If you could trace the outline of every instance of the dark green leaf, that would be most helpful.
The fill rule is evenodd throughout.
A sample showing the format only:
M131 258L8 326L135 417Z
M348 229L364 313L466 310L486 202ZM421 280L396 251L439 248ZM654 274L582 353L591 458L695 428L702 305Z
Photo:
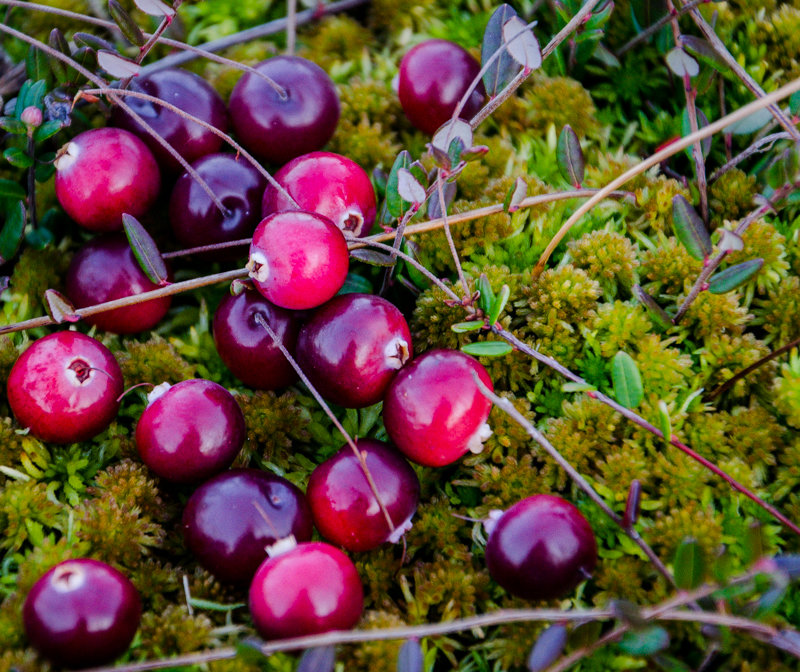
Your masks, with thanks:
M30 80L26 80L18 95L15 107L15 113L17 117L20 117L23 110L28 107L42 107L42 103L47 86L46 80L41 79L34 82ZM27 88L25 84L28 84Z
M692 133L691 125L689 117L688 110L684 108L681 121L681 132L684 137ZM709 123L703 111L698 108L696 111L698 130L705 128ZM708 157L711 147L711 138L709 137L700 141L703 158ZM693 159L692 152L692 146L686 148L685 153L687 157L691 160Z
M64 83L68 81L70 77L74 72L72 68L68 68L64 62L54 56L48 55L48 63L55 77L59 82ZM50 33L48 39L48 43L51 48L66 56L71 57L71 52L68 44L63 34L58 28L54 28Z
M593 645L599 638L603 627L601 621L592 621L581 623L573 627L569 635L569 644L572 649L584 648Z
M673 226L676 236L692 257L701 261L712 252L712 245L710 237L704 223L693 207L683 195L679 194L673 197L672 204Z
M523 178L517 177L505 197L503 206L504 212L509 213L515 212L519 209L520 205L527 195L527 183Z
M637 25L638 32L644 29L655 23L665 15L666 15L668 10L665 0L641 0L631 3L631 8L632 16Z
M394 258L387 254L378 251L365 248L359 248L351 251L350 256L355 259L374 266L391 267L397 263L397 257Z
M78 46L82 45L90 48L94 50L105 49L114 51L114 45L110 42L94 35L90 33L76 32L73 36L73 40Z
M517 15L515 10L508 4L503 4L494 11L486 26L481 47L481 59L483 66L487 63L492 55L502 48L503 52L489 67L483 76L483 81L486 91L490 98L496 95L520 72L521 68L511 57L505 48L502 29L504 24L511 18Z
M411 157L407 150L403 150L398 155L393 165L388 178L386 188L386 204L390 215L394 218L401 218L410 205L410 204L402 199L398 189L399 173L400 169L404 168L408 169L411 164Z
M800 143L794 143L775 158L769 166L766 172L766 180L769 186L775 189L780 188L787 184L792 184L796 182L800 179Z
M71 302L64 295L57 291L52 289L45 290L45 302L48 315L53 319L53 321L59 324L66 322L74 323L80 320L80 316L75 313L75 309Z
M59 120L52 120L45 122L34 131L33 137L36 142L41 142L53 136L59 132L64 124Z
M246 663L250 663L258 668L262 666L267 657L263 652L261 648L262 642L254 637L248 637L241 640L236 643L236 659Z
M706 39L690 35L681 35L681 43L687 51L709 66L723 74L730 74L730 69L724 60Z
M51 230L42 226L40 226L26 234L25 239L28 245L36 249L43 249L52 244L54 240L54 236Z
M52 77L52 73L48 57L38 48L31 46L28 50L25 61L26 69L26 74L30 79L35 80L47 81Z
M669 636L666 630L659 626L652 626L639 630L626 632L618 643L619 648L630 655L644 657L650 656L666 648L669 644Z
M0 198L7 198L19 200L26 198L26 192L22 186L12 180L4 179L0 179Z
M479 278L477 284L477 288L480 294L478 301L480 309L485 313L490 312L495 300L495 295L487 278L486 274L482 273Z
M461 347L462 351L473 356L497 357L506 355L513 351L513 347L508 343L504 341L484 341L475 343L467 344Z
M692 668L687 665L678 659L661 653L658 653L651 657L651 660L655 663L665 672L691 672Z
M24 135L28 132L25 123L14 117L4 116L0 118L0 128L1 128L9 133L17 135Z
M9 207L6 215L5 222L0 232L0 265L4 264L14 257L22 241L26 222L26 211L22 199Z
M795 92L790 96L789 101L789 107L790 111L794 116L800 112L800 92Z
M567 628L562 624L554 624L545 629L539 636L531 650L527 661L527 665L530 672L541 672L547 668L561 655L565 648L567 641Z
M127 11L121 6L117 0L109 0L108 5L110 15L128 41L137 46L143 46L146 42L146 38L139 27Z
M722 294L730 291L745 283L753 277L762 267L764 263L764 259L756 258L727 268L713 275L709 281L709 285L708 290L714 294Z
M674 576L676 584L680 589L687 590L691 590L698 587L702 584L705 574L705 567L702 550L697 540L693 538L688 538L683 540L676 550L674 562Z
M574 130L567 124L563 128L559 136L557 144L557 160L559 169L563 177L572 185L576 188L580 188L584 178L585 166L585 161L578 137Z
M671 319L664 309L659 306L655 299L651 296L637 284L633 286L632 290L635 297L646 309L651 318L660 326L665 329L669 328L673 325Z
M352 272L347 274L344 284L336 294L358 293L371 294L373 293L373 288L371 282L366 278L358 274Z
M335 648L329 645L305 650L299 661L296 672L332 672L335 665Z
M635 408L640 404L643 398L643 391L641 377L635 360L624 351L619 351L615 356L612 365L612 380L615 396L618 402L627 408Z
M153 239L136 218L126 213L122 215L123 227L131 248L142 270L152 282L162 286L168 284L168 272L163 259Z
M208 600L193 597L188 600L192 607L205 610L226 612L247 606L247 603L241 602L227 604L215 602Z
M456 333L463 333L480 330L484 327L484 323L476 320L477 321L469 321L456 323L451 326L451 330Z
M423 291L430 286L430 281L414 264L409 261L404 260L405 273L415 286ZM419 259L419 246L414 242L404 238L401 247L402 251L422 266Z
M414 639L409 639L404 642L398 654L397 667L397 672L423 672L424 668L424 658L422 649L418 640Z
M504 284L501 288L500 292L495 299L488 313L488 321L489 325L494 325L498 320L500 315L504 309L510 296L510 289L508 285Z
M9 163L17 167L25 169L33 165L33 160L27 153L20 149L15 147L11 147L4 150L3 155Z
M40 183L43 183L49 180L55 172L55 166L54 162L42 163L37 162L34 172L36 181Z

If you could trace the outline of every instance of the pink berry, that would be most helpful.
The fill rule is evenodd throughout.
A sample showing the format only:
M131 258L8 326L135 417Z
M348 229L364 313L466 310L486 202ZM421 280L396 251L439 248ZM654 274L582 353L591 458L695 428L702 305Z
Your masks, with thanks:
M157 475L169 481L184 483L203 481L229 467L240 450L245 438L245 424L242 412L234 397L225 388L209 380L191 379L172 385L157 386L149 396L150 402L140 417L136 427L135 440L142 461Z
M343 234L328 217L301 211L289 211L270 215L257 226L250 249L248 269L256 287L269 301L283 308L298 310L316 307L333 297L343 285L347 275L349 264L349 251Z
M452 463L469 451L480 452L483 441L492 433L486 423L492 404L480 391L471 374L475 373L490 390L493 384L486 370L477 360L459 351L438 349L429 351L418 357L400 371L389 385L384 399L383 416L385 426L391 440L410 460L426 466L442 466Z
M480 70L478 62L462 47L447 40L435 39L423 42L409 50L402 59L399 70L398 93L401 105L409 121L422 132L431 135L443 124L450 119L458 103ZM485 96L484 85L481 83L472 91L459 117L469 120L481 109Z
M359 408L378 403L382 398L387 387L398 371L412 356L411 334L405 319L399 309L384 299L373 295L350 293L335 297L317 309L309 321L304 324L298 337L296 357L301 368L324 398L346 407Z
M313 152L296 158L283 166L275 175L275 179L295 200L300 209L317 213L326 216L347 234L358 237L369 233L376 216L376 198L372 184L367 174L357 163L346 157L331 152ZM277 188L270 184L264 193L261 213L266 216L272 213L297 208Z
M351 551L363 551L372 550L387 541L398 541L401 535L410 528L410 520L417 508L420 486L415 472L402 456L383 442L370 439L358 439L356 446L365 459L366 465L395 529L393 534L373 493L361 464L349 445L345 445L333 456L314 469L309 479L307 495L313 514L315 526L326 539Z
M339 549L322 542L300 543L293 549L264 561L254 576L249 593L249 607L256 629L265 639L280 639L352 628L359 621L363 607L363 589L356 569L351 560Z
M540 494L522 500L503 513L491 528L486 548L487 567L492 577L511 594L530 600L552 599L562 596L590 575L597 562L597 546L591 526L578 509L570 503L556 496Z
M160 172L153 154L138 137L123 129L106 127L88 130L78 135L61 149L56 159L55 191L59 202L70 217L80 225L92 231L111 231L122 227L122 214L126 213L139 217L146 213L156 200L160 187Z
M111 662L127 650L138 628L141 615L141 601L133 584L119 571L97 559L81 558L62 562L51 569L36 582L26 597L23 608L23 622L28 639L34 648L58 666L80 668L102 665Z
M62 444L87 440L104 430L116 416L120 405L116 398L123 392L123 377L119 366L112 353L101 342L75 331L64 331L50 334L36 341L20 356L13 366L8 379L7 392L10 407L20 424L41 440Z

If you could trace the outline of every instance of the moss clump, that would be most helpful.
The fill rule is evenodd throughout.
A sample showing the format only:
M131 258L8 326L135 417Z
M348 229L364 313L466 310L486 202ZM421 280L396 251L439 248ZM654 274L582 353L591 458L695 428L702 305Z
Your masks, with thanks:
M26 247L19 256L10 280L9 288L13 295L23 294L28 296L29 301L35 305L40 305L45 291L50 288L58 289L61 285L61 278L66 269L70 258L62 251L52 246L41 250L30 247Z
M300 55L327 68L337 62L358 60L362 53L371 43L373 38L369 30L351 17L344 15L322 17L320 21L315 23L312 29L302 36L302 40L305 48L301 50Z
M149 657L157 657L170 656L195 651L206 647L212 644L211 632L213 623L203 614L189 615L185 607L171 604L160 613L149 611L143 614L139 631L140 641L140 651Z
M523 274L521 285L521 299L514 302L518 315L525 317L530 328L558 322L574 327L578 325L596 309L601 290L598 282L590 278L586 272L570 264L566 264L557 268L547 270L535 281L527 274Z
M374 0L369 6L367 24L374 33L397 32L403 28L417 28L427 24L440 13L440 9L437 5L437 0Z
M800 428L800 360L795 356L792 362L781 367L781 375L774 380L771 391L776 408L791 427Z
M754 303L754 313L756 317L753 323L761 325L767 333L765 342L774 343L774 347L779 347L795 339L800 337L800 278L791 275L769 291L767 297L756 299Z
M702 384L705 389L712 390L730 378L735 374L759 360L767 354L769 350L765 343L749 333L739 336L724 334L716 334L707 339L706 346L700 353L701 374L703 378ZM774 363L769 362L750 375L737 381L733 387L726 394L729 401L746 400L756 388L769 384L774 370Z
M446 559L442 557L434 561L416 565L409 571L405 572L413 591L413 600L407 604L408 621L413 624L446 621L473 616L477 613L477 605L485 601L490 583L488 572L485 568L477 569L468 561L452 558Z
M294 394L287 391L280 395L272 391L258 391L251 395L239 394L236 398L244 414L247 431L247 439L237 459L237 464L244 466L248 464L252 455L257 454L263 461L280 461L295 441L307 441L309 437L308 428L310 418L308 414L298 402Z
M753 207L753 198L757 192L756 178L745 173L738 169L732 169L724 174L712 184L709 190L709 205L713 220L714 228L722 224L724 220L736 221L745 216Z
M665 233L671 230L672 224L672 206L673 198L677 195L690 196L687 190L676 180L658 174L656 177L648 177L645 187L635 189L636 201L641 214L629 224L638 228L647 233Z
M128 341L123 342L124 350L115 352L115 356L121 367L126 387L141 383L149 383L155 385L165 382L173 384L192 378L196 375L196 366L180 356L174 346L158 335L154 336L146 342Z
M688 331L694 341L704 340L717 333L740 334L753 317L740 303L741 295L734 291L723 294L714 294L710 292L701 292L690 306L681 325ZM679 306L685 297L680 297L676 302Z
M661 557L670 558L674 557L675 552L684 539L689 538L696 539L705 558L705 566L710 568L712 559L723 538L723 531L721 515L714 512L695 501L687 501L682 507L666 512L657 513L652 525L647 532L647 538L651 539L653 547L659 553Z
M636 271L638 263L636 246L624 235L608 229L602 229L585 234L577 240L570 242L568 246L573 265L586 271L590 277L598 281L607 300L611 300L622 293L629 294L632 286L636 281Z
M342 119L339 123L336 132L329 145L331 151L347 156L364 168L369 173L371 169L380 166L388 170L401 149L401 144L394 139L394 135L380 122L370 122L365 116L354 122L348 119Z
M617 300L612 303L601 303L584 330L584 335L589 346L597 349L603 358L610 359L620 350L631 352L637 348L642 339L652 331L653 325L644 307L637 302L631 301L624 302Z
M800 8L784 2L778 9L757 22L757 28L755 39L757 44L766 45L766 57L771 70L781 71L780 82L786 82L800 75L800 26Z
M773 223L760 219L753 222L742 236L744 244L743 250L730 254L727 259L728 265L734 265L755 258L761 258L764 262L763 266L755 276L749 280L746 286L755 286L761 292L778 286L786 278L789 268L789 264L786 258L785 237L777 231Z
M398 654L403 642L399 640L376 640L348 648L346 653L347 669L356 672L394 672L397 667ZM362 617L359 627L364 630L395 628L403 627L407 624L399 614L391 611L367 610Z
M674 297L684 291L687 285L691 286L702 269L702 263L690 256L682 244L673 237L661 239L657 248L645 251L642 256L640 271L641 276L648 281L643 287L652 295L666 294Z
M66 512L64 506L52 498L45 483L32 481L8 481L0 492L0 529L2 533L0 548L7 550L18 551L27 543L39 544L47 530L62 529Z

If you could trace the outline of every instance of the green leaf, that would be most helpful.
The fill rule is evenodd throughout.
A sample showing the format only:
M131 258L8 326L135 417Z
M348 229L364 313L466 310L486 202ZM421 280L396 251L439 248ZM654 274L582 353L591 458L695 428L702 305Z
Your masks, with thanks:
M664 400L659 400L658 404L659 420L659 426L666 442L669 442L672 436L672 428L669 410Z
M128 41L137 46L142 47L146 42L146 38L139 27L130 15L120 4L117 0L109 0L108 5L110 15Z
M34 170L35 180L40 183L44 183L51 178L55 171L55 166L53 162L41 163L37 163Z
M365 248L358 248L350 251L350 256L355 259L374 266L387 267L393 267L397 262L397 257L393 257L385 253Z
M474 356L498 357L506 355L513 351L513 347L508 343L504 341L483 341L481 342L467 344L461 347L461 351Z
M655 323L661 327L667 329L673 326L671 319L666 311L644 290L638 284L633 286L632 291L637 300L644 306Z
M757 132L772 120L772 115L768 109L763 108L734 123L727 126L723 129L723 133L737 135L745 135Z
M762 267L764 263L764 259L758 258L739 263L713 275L709 281L708 291L714 294L722 294L731 291L750 280Z
M650 656L666 648L669 644L669 636L666 630L659 626L651 626L646 628L625 633L618 643L618 647L630 655L642 657Z
M578 382L569 381L562 384L561 387L561 391L568 393L596 391L597 387L587 382L582 383Z
M47 84L45 80L40 79L36 81L27 80L20 89L15 106L15 115L19 118L24 109L32 106L41 108L45 92L46 92Z
M425 290L430 286L430 281L414 264L407 260L404 260L404 265L405 273L411 281L418 289ZM405 238L401 244L401 250L410 257L419 263L419 249L418 244Z
M712 251L712 245L710 237L704 223L693 207L683 195L679 194L673 197L672 204L673 226L676 236L692 257L699 260L705 259Z
M688 35L681 35L680 41L686 50L707 65L713 68L724 75L730 75L731 73L729 66L713 47L708 40L696 36Z
M503 25L511 18L517 16L516 12L509 4L502 4L494 12L487 23L484 33L481 49L481 61L484 66L498 50L502 49L503 53L489 66L483 76L483 82L487 93L490 98L498 94L520 72L521 68L511 57L505 47L503 37Z
M576 188L580 188L584 178L585 168L585 161L578 137L574 130L567 124L563 128L559 136L557 144L557 160L559 169L563 177L572 185Z
M41 142L53 136L59 132L64 124L59 120L51 120L45 122L34 131L33 137L35 142Z
M25 61L26 71L27 76L31 79L45 81L52 77L52 72L49 64L49 60L45 53L32 45L28 50Z
M242 602L227 604L215 602L208 600L193 597L189 599L190 605L195 608L213 611L227 612L230 611L247 606L246 603Z
M400 169L404 168L408 169L411 164L411 157L408 151L404 150L398 154L393 165L387 180L386 191L386 204L390 215L394 218L401 218L411 204L401 198L398 187Z
M673 565L674 577L678 588L685 590L691 590L698 587L702 584L705 574L705 566L701 548L697 540L693 538L688 538L683 540L677 548Z
M24 200L26 197L26 192L22 186L12 180L4 179L0 179L0 198L8 198L18 200Z
M688 109L684 108L681 121L681 132L684 137L690 135L692 131L689 118ZM702 129L708 125L708 119L699 107L696 111L698 130ZM702 157L707 157L711 149L711 137L701 140ZM693 161L692 146L688 146L684 151L687 157Z
M504 212L509 213L514 213L519 209L520 205L527 195L527 183L522 177L517 177L505 196L503 207Z
M67 65L59 59L53 56L48 55L48 63L55 77L59 82L64 83L76 74L75 70ZM54 28L50 33L48 39L48 43L51 48L66 56L72 56L68 43L62 32L58 28Z
M495 301L495 295L493 291L486 275L482 273L479 278L477 284L477 288L480 294L478 301L479 306L486 314L490 311Z
M23 201L19 200L8 208L4 225L0 231L0 266L13 258L18 250L23 238L26 221L26 211Z
M373 287L371 282L363 276L355 273L349 272L346 277L344 284L337 293L338 294L356 293L373 294Z
M25 237L27 244L37 249L44 249L54 241L54 236L51 230L40 225L38 228L27 233Z
M4 116L0 118L0 128L1 128L9 133L17 135L25 135L27 132L27 125L15 117Z
M474 331L478 331L484 327L484 323L480 321L465 321L467 322L462 322L451 325L451 330L456 333L465 333Z
M641 379L637 364L630 355L623 351L619 351L615 356L612 365L612 380L615 397L619 403L627 408L635 408L640 404L643 398L643 391Z
M490 326L496 324L500 315L504 309L510 296L510 289L508 285L504 284L501 288L500 292L495 299L489 311L488 320Z
M163 259L153 239L136 218L125 212L122 216L124 230L131 248L142 270L153 283L163 286L168 284L168 272Z
M4 150L3 155L9 163L20 168L26 169L33 165L33 159L24 151L16 147L11 147Z

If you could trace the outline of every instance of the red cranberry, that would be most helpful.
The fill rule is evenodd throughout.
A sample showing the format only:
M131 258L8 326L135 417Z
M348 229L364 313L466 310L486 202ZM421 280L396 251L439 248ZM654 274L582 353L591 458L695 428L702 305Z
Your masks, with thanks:
M233 127L242 144L253 153L271 163L282 164L296 157L322 148L333 135L339 119L340 107L334 84L325 71L313 62L294 56L276 56L255 66L256 70L268 76L282 87L286 94L283 98L270 84L252 73L245 73L233 89L229 105Z
M300 543L293 549L264 561L254 576L249 593L249 607L256 628L263 638L278 639L317 634L331 630L351 629L360 619L363 606L363 591L357 571L351 560L339 549L321 542Z
M323 537L351 551L363 551L372 550L387 541L396 541L411 526L410 520L417 508L420 485L414 470L397 452L383 442L369 439L359 439L356 445L362 455L382 501L395 527L395 533L391 534L388 524L364 474L361 463L347 444L332 457L314 469L308 481L307 495L313 514L315 526Z
M353 236L366 236L369 232L376 216L376 198L372 184L367 174L357 163L346 157L331 152L313 152L294 159L282 167L275 175L275 179L293 197L300 209L315 212L329 218L342 230ZM264 193L262 208L262 215L296 208L275 186L269 185Z
M127 650L138 628L141 615L141 601L133 584L120 572L107 564L93 559L84 558L64 561L51 569L37 581L27 596L23 608L23 622L28 639L35 649L58 666L78 668L102 665L111 662Z
M131 89L156 97L209 124L224 132L228 129L229 122L225 103L216 91L198 75L182 69L173 68L158 71L131 81ZM136 113L189 163L217 151L222 147L223 139L195 122L185 119L171 110L150 101L129 96L125 99L128 106ZM136 120L119 106L115 106L112 115L112 123L136 134L147 144L163 169L174 174L182 171L180 163Z
M196 247L250 237L260 219L260 201L267 181L252 164L231 154L213 154L196 161L192 166L205 181L228 211L227 215L223 214L205 191L189 173L184 173L177 181L171 195L169 207L169 217L173 232L180 243L187 247Z
M250 387L257 389L272 390L285 387L296 381L297 374L267 331L255 319L260 314L268 323L288 350L294 352L300 321L295 313L275 306L255 290L246 290L237 295L225 295L216 312L213 321L213 334L218 353L225 364L235 377Z
M80 225L93 231L112 231L122 228L122 214L127 213L139 218L148 211L158 196L160 185L160 172L153 154L139 138L126 130L115 128L96 128L81 133L61 149L56 160L55 192L60 203L69 216Z
M349 264L349 253L343 233L327 218L317 214L300 211L292 211L271 214L257 226L250 249L248 268L258 290L272 303L285 308L298 310L316 307L333 297L343 285L347 275Z
M313 529L310 508L302 492L286 479L255 469L234 469L220 474L205 483L192 494L183 513L183 532L186 545L199 563L221 581L231 583L248 583L267 556L266 547L291 534L298 542L311 540Z
M166 480L182 483L202 481L226 469L233 462L245 439L245 424L242 412L234 397L223 387L209 380L192 379L170 386L165 383L155 388L149 397L150 402L139 419L135 434L136 443L141 459L152 471Z
M94 238L81 248L72 259L66 278L66 294L76 307L80 308L153 290L159 286L150 281L139 265L125 236L120 233L112 233ZM102 330L123 334L135 333L152 329L165 315L172 302L168 296L101 313L85 318L87 322Z
M34 342L19 358L12 367L7 384L7 394L10 407L20 424L29 428L32 434L42 440L61 444L87 440L104 430L116 416L120 405L116 398L123 392L123 377L119 366L112 353L101 342L73 330L50 334Z
M556 496L540 494L522 500L503 513L491 529L486 548L486 561L491 576L510 593L524 599L537 600L557 598L572 590L576 585L589 576L597 562L597 548L593 531L587 520L574 505Z
M401 62L399 72L398 93L401 105L409 121L422 132L431 135L443 124L450 119L458 103L480 70L478 62L461 46L446 40L432 39L419 44L406 53ZM481 109L485 96L484 86L481 81L473 91L460 114L461 118L469 120Z
M350 293L335 297L317 309L311 318L301 329L298 337L296 357L300 366L323 397L344 407L359 408L375 404L381 400L387 387L398 371L411 357L411 335L405 319L400 311L388 301L373 295Z
M443 466L453 462L469 451L480 452L482 442L491 434L486 421L491 409L491 402L481 393L472 377L473 371L488 388L492 390L492 383L484 367L476 360L462 352L450 350L431 350L418 357L398 373L387 389L383 409L384 424L391 440L409 459L425 466Z

